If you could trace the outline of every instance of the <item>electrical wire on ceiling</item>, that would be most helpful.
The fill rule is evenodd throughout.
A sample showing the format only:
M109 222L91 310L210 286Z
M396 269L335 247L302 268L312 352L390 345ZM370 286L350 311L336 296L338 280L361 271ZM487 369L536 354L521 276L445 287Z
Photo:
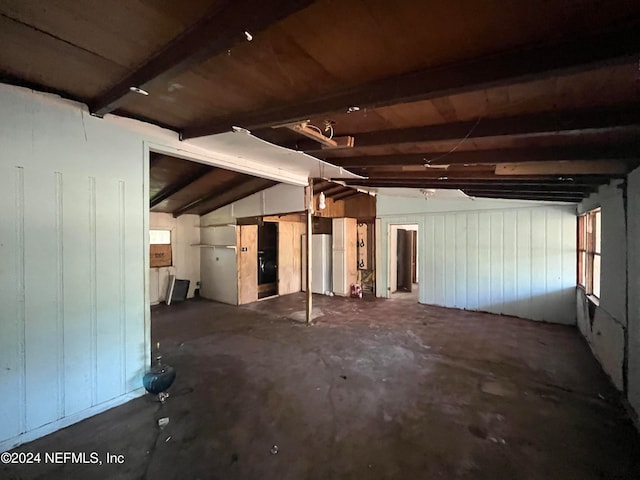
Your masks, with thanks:
M470 137L482 119L484 117L480 116L469 131L452 149L445 153L436 157L429 159L425 159L425 166L429 166L430 163L434 161L439 160L446 157L450 154L454 152Z

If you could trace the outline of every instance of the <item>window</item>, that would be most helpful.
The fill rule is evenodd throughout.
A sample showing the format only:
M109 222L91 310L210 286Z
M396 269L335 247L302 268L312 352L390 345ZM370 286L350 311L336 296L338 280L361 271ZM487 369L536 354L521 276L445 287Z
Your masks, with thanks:
M172 266L172 257L171 234L171 230L150 230L150 267L153 268Z
M599 298L600 294L601 245L601 209L599 208L585 213L578 217L578 285L584 288L586 293Z

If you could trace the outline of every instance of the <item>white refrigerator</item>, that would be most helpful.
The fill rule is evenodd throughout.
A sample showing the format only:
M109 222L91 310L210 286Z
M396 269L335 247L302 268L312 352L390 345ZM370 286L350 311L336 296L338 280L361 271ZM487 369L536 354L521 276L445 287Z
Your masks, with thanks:
M332 291L332 239L331 235L325 234L312 234L312 250L311 254L312 260L312 292L323 294ZM306 234L302 235L302 290L306 292L306 275L307 271L306 264L306 249L307 243L306 238Z

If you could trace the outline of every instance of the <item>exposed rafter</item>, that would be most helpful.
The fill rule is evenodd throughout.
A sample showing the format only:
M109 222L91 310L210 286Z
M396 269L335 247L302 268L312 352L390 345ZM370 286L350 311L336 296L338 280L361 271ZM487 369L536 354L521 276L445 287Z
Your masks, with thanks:
M598 185L604 184L609 181L609 177L601 175L594 175L590 176L584 175L583 176L565 177L549 177L530 179L521 177L511 178L499 176L491 178L480 179L476 178L468 179L452 179L440 180L431 178L377 179L351 179L345 180L346 185L369 187L395 187L418 188L466 188L476 185L509 186L551 186L555 187L562 186L583 186L597 188Z
M184 138L190 138L225 132L233 126L239 126L251 130L268 127L273 125L290 123L337 112L346 112L350 106L373 108L396 104L443 97L470 91L584 71L602 66L623 63L635 58L640 47L640 38L637 25L633 24L614 31L571 40L559 44L529 47L448 65L431 68L325 94L309 100L247 113L214 119L204 124L185 129Z
M474 197L502 199L523 200L546 201L568 202L573 203L579 203L585 197L578 195L548 194L543 194L503 192L490 193L486 192L478 192L469 190L464 192L465 194Z
M595 160L577 160L575 161L545 162L532 162L521 164L514 163L497 165L495 168L495 175L575 175L590 174L623 175L630 170L629 165L621 161L613 160L607 160L603 161Z
M174 217L189 213L194 213L202 215L222 207L270 187L278 183L274 181L262 178L254 177L248 180L246 179L235 181L217 188L206 196L191 202L179 208L173 212Z
M150 208L152 208L181 190L187 187L194 182L205 175L213 168L207 165L203 165L186 178L171 184L167 186L155 195L150 201Z
M328 154L323 156L330 163L347 168L396 166L411 165L422 165L426 163L433 165L458 164L467 164L471 165L533 162L571 160L596 160L619 159L629 160L636 159L640 162L640 144L625 144L623 145L581 145L552 147L512 148L474 151L458 151L450 153L427 151L421 153L403 154L328 158Z
M343 193L348 190L350 191L351 189L342 185L336 185L332 187L327 189L323 192L327 198L332 197L338 194Z
M239 42L246 41L245 30L254 35L282 19L308 6L314 0L275 0L267 2L260 0L219 0L214 7L195 24L186 30L134 71L90 103L90 111L96 115L101 116L118 108L124 97L130 93L130 87L148 88L152 82L169 79L197 63L226 51Z
M344 200L355 196L360 194L361 193L356 190L352 189L348 189L348 190L334 196L333 195L333 200L335 201Z
M640 128L640 105L632 105L621 108L613 108L541 113L498 118L489 118L473 121L462 122L368 132L355 135L354 149L387 145L397 145L441 141L460 141L464 139L505 136L531 137L543 134L597 132L602 133L630 127ZM315 144L298 142L298 145L288 145L288 147L305 147L306 153L317 153Z

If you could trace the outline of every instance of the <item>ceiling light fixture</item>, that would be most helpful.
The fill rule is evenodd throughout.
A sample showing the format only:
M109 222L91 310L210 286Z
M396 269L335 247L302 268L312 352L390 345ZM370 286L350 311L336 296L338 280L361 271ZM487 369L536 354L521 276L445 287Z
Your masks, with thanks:
M446 180L449 178L446 176L440 176L442 177L438 177L437 180Z
M347 113L349 114L354 113L360 110L360 107L356 106L350 106L349 108L348 106Z
M141 94L142 95L147 96L150 94L147 91L135 86L131 86L130 88L129 86L129 90L135 93Z
M251 42L253 40L253 36L247 31L244 31L244 34L247 40L247 41Z

